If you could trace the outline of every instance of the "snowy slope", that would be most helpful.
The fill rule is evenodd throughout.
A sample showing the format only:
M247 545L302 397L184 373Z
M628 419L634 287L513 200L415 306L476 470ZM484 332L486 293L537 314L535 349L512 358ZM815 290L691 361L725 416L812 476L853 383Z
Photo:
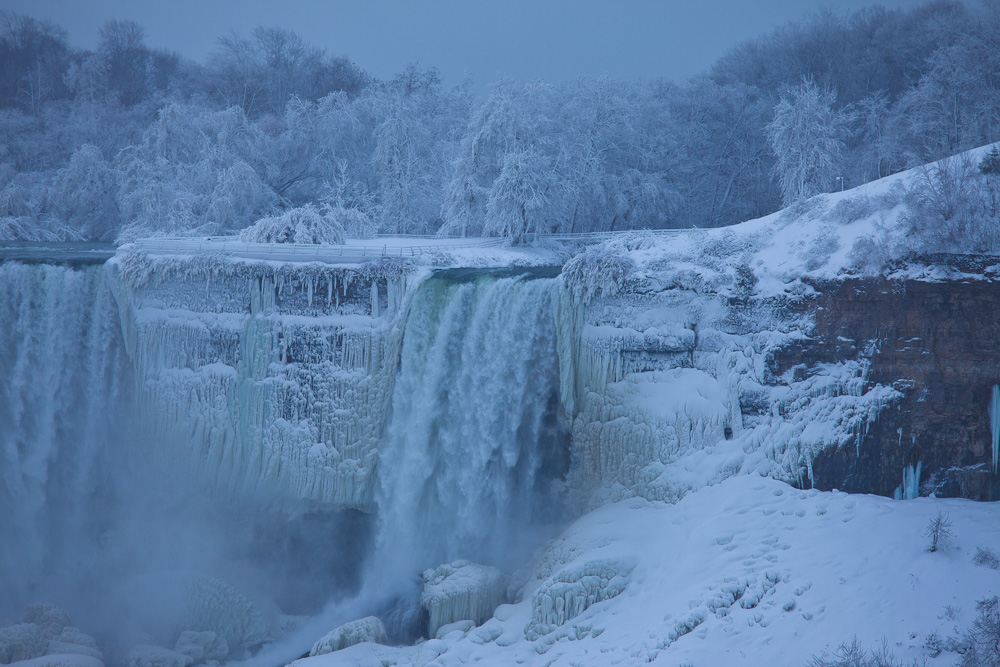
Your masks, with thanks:
M465 665L640 665L804 665L812 655L829 652L856 636L864 646L880 645L884 637L896 657L908 661L928 656L926 637L935 632L945 645L973 620L976 600L1000 593L1000 572L971 562L977 547L1000 548L1000 507L963 500L896 501L874 496L797 490L779 481L744 475L692 493L673 506L634 499L603 506L580 519L549 545L534 570L540 575L524 588L520 603L498 607L494 618L468 632L456 631L414 647L394 648L362 644L333 654L294 662L297 667L338 667L342 665ZM537 593L562 574L595 563L620 563L627 584L619 595L594 605L535 638L531 631L542 597ZM953 545L944 551L929 553L923 529L939 509L948 513L953 524ZM950 665L956 656L946 651L933 664Z

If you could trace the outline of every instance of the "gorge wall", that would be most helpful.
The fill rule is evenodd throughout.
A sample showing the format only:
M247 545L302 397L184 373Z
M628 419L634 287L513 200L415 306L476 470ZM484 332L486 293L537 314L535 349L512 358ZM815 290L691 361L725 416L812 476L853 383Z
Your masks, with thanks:
M810 340L790 346L774 359L780 371L793 365L863 356L871 360L869 381L894 386L902 396L875 421L855 446L820 451L813 464L816 487L890 495L901 485L904 468L920 469L919 488L921 495L954 496L993 501L1000 499L1000 480L994 470L989 406L993 389L1000 378L1000 283L983 276L966 276L950 280L855 280L815 285L820 295L811 305L815 313L815 330Z

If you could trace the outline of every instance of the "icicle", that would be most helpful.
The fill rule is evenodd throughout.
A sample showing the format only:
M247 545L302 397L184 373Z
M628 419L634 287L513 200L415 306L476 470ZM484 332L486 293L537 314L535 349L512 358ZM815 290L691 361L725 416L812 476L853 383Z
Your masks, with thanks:
M993 470L994 474L997 474L998 464L998 459L1000 459L1000 386L995 384L992 389L988 410L990 418L991 436L991 443Z

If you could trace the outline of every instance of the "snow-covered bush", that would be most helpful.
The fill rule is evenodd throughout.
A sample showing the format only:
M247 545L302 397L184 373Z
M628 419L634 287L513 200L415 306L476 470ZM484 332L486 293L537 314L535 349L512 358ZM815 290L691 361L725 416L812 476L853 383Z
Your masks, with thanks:
M907 250L897 237L897 230L876 222L872 234L858 237L852 246L847 257L849 267L853 270L866 276L873 276L878 275L895 261L907 254Z
M567 288L576 300L588 303L596 296L609 297L625 291L627 283L635 270L635 262L619 246L611 244L602 244L589 248L570 260L564 265L562 274Z
M973 558L973 563L978 566L987 567L994 570L1000 569L1000 558L992 549L984 547L977 547L976 552Z
M855 638L849 643L843 643L835 650L832 657L823 656L815 656L808 662L808 667L908 667L903 661L897 659L888 648L886 640L878 649L867 649ZM919 667L918 661L912 661L912 667Z
M384 626L380 619L374 616L370 616L349 622L333 630L316 642L309 653L310 657L321 655L341 650L350 646L365 642L383 644L387 643L387 634Z
M919 252L992 253L1000 251L1000 228L996 210L991 210L987 176L980 172L975 161L969 153L958 155L920 169L906 193L906 202L910 210L902 217L914 249Z
M344 244L344 229L336 218L323 214L312 204L307 205L289 210L278 216L263 218L239 233L240 241L254 243Z
M966 649L959 663L960 667L994 667L1000 664L1000 600L996 596L980 600L977 604L977 616L965 637Z

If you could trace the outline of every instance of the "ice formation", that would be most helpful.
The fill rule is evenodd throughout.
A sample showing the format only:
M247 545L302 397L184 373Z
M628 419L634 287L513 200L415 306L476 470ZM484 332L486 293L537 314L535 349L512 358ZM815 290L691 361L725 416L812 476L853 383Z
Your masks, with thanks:
M144 575L134 579L127 589L128 599L124 602L134 610L131 621L139 632L157 641L163 646L175 646L188 632L211 633L222 641L212 647L219 651L224 645L230 657L240 657L274 637L274 632L269 620L257 605L230 585L214 577L194 572L179 571Z
M194 664L194 659L187 655L160 646L141 644L133 647L126 656L125 667L189 667Z
M530 641L550 633L581 614L593 605L613 598L621 594L628 586L629 576L635 565L631 562L615 559L593 559L577 562L558 571L543 583L532 595L531 608L531 619L525 629L525 635Z
M406 269L387 262L348 268L318 264L274 265L215 257L152 258L128 249L109 265L114 293L119 303L126 347L140 381L143 418L150 431L180 445L182 454L214 485L242 497L268 499L272 505L372 509L378 443L391 394L400 337L394 327L406 287Z
M478 625L490 618L497 607L507 601L508 580L502 571L495 567L479 565L465 560L459 560L424 572L424 586L421 598L421 606L429 612L428 632L431 637L435 636L441 627L458 621L469 620Z
M229 648L225 638L211 631L204 631L200 632L187 630L181 633L176 642L173 650L189 657L197 664L210 661L224 662L230 653Z
M0 664L6 664L37 659L47 656L66 655L84 656L100 661L104 658L93 637L72 626L72 622L66 612L51 605L43 604L32 604L25 608L20 618L20 623L0 628Z
M345 624L333 630L316 642L309 653L310 656L321 655L341 650L360 643L369 642L384 645L387 641L387 635L384 625L377 617L369 616Z
M769 358L787 344L804 339L812 325L809 319L786 314L765 304L731 304L715 293L674 287L653 294L607 296L584 305L564 294L559 309L559 344L563 407L572 420L574 460L568 482L577 505L590 509L606 501L637 495L652 500L675 501L689 491L737 473L753 471L796 483L811 482L813 457L825 448L856 444L883 409L901 396L894 388L868 382L869 364L864 358L792 369L779 377L773 374Z
M988 411L990 419L991 447L993 471L996 475L998 468L998 460L1000 460L1000 386L994 385L992 389Z
M920 497L920 481L922 469L922 462L918 462L916 466L908 465L903 469L901 485L895 489L894 498L898 500L908 500Z
M514 552L520 554L533 538L531 526L550 517L558 505L552 482L561 473L565 452L555 417L558 404L558 360L554 332L558 287L552 279L443 276L430 277L415 294L409 310L392 408L392 419L379 452L379 554L375 568L384 571L422 569L460 558L491 564L504 564Z

